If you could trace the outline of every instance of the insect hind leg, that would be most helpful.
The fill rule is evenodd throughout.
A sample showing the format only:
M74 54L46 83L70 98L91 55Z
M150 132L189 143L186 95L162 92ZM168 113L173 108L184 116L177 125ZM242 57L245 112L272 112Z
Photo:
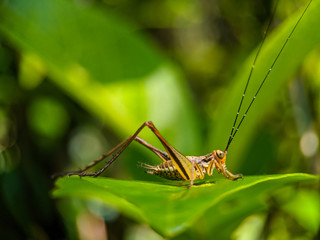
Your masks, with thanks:
M114 162L125 149L129 146L131 142L137 138L137 136L145 126L148 126L149 122L144 122L133 135L129 137L105 154L101 156L101 157L89 164L85 167L77 171L66 172L62 173L55 174L51 177L54 178L60 177L67 175L68 176L77 175L81 177L84 176L92 176L97 177ZM90 168L94 166L112 154L114 154L110 160L106 162L106 163L99 171L95 172L83 172Z

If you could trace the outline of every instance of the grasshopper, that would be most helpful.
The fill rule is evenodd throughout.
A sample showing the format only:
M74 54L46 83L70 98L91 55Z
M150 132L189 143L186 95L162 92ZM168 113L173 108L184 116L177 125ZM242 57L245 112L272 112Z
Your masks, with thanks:
M87 176L92 176L97 177L109 167L130 144L135 141L149 149L160 158L163 162L158 165L154 166L143 163L141 163L141 167L145 168L147 173L171 180L177 180L190 181L189 187L193 186L194 180L203 179L206 174L210 176L212 175L215 168L228 179L233 181L242 178L242 174L233 174L227 170L226 163L226 158L228 149L238 130L261 89L290 38L313 0L310 0L288 37L285 41L274 60L251 101L244 114L237 125L238 116L249 84L254 67L272 21L273 15L271 18L257 52L251 68L237 112L225 150L214 150L210 153L203 156L185 156L167 142L157 129L154 124L150 121L143 123L134 134L126 139L109 151L85 167L77 171L73 171L55 175L58 176L70 175ZM153 146L137 136L147 126L157 137L165 148L165 152ZM101 169L96 172L84 172L111 155L114 154L111 158Z

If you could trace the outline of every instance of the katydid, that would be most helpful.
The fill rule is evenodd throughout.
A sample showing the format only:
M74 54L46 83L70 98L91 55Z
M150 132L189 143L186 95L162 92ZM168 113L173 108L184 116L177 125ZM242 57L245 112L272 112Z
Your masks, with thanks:
M245 112L237 125L239 114L251 77L256 62L270 26L273 15L271 18L255 57L248 77L234 121L228 141L225 150L214 150L210 153L202 156L185 156L167 142L157 129L154 124L150 121L143 123L134 134L126 139L102 156L85 167L79 170L56 175L57 176L70 175L87 176L92 176L97 177L109 167L130 144L135 141L149 149L160 158L163 162L156 166L154 166L143 163L140 166L146 169L146 173L154 175L171 180L179 180L190 181L189 187L191 187L195 180L204 178L205 174L211 176L215 168L228 179L235 180L242 178L242 174L233 174L227 170L226 163L226 158L228 149L253 103L267 79L272 69L278 60L288 42L313 0L310 0L306 7L277 54L256 92ZM157 137L165 148L165 152L153 146L137 136L147 126ZM111 155L114 154L111 158L101 169L96 172L84 172Z

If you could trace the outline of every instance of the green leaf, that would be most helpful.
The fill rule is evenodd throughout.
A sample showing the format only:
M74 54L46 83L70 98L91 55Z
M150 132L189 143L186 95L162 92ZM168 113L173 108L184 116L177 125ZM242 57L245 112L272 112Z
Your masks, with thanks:
M199 132L196 126L196 115L190 101L190 93L186 87L183 74L170 61L161 55L159 50L153 42L145 35L137 31L138 27L113 11L106 9L101 10L93 6L77 4L71 1L61 0L26 1L22 0L4 1L0 8L0 31L7 41L21 52L23 59L28 59L29 65L42 66L52 81L89 112L96 116L117 133L120 137L126 137L132 134L143 122L152 120L165 136L182 151L187 149L191 152L196 152L199 148ZM23 77L23 86L34 85L35 79L25 80L28 75ZM144 138L151 143L155 144L155 139L149 134Z
M104 201L108 205L110 204L116 207L124 214L142 222L148 223L151 227L164 236L169 237L175 236L192 226L199 223L203 224L204 229L208 229L212 232L218 231L224 225L229 225L242 219L237 217L243 216L243 208L245 213L255 211L262 207L261 198L276 189L283 187L284 185L307 181L315 181L320 178L312 175L296 173L298 174L290 174L263 176L249 176L234 182L224 179L218 178L216 182L193 186L189 189L184 186L175 186L146 182L132 181L103 178L81 178L77 177L63 178L56 181L57 189L53 191L53 196L58 197L76 197L86 199L93 198L97 198ZM210 221L205 221L209 219L202 219L203 214L207 216L210 214Z
M35 0L26 1L16 0L11 1L7 1L3 6L1 13L1 28L22 50L34 52L51 67L58 68L62 71L69 71L77 66L84 68L89 76L97 81L102 82L108 82L122 79L142 77L150 73L160 65L162 56L153 49L149 48L139 36L133 33L136 28L133 24L122 20L113 13L105 8L103 12L96 8L82 7L69 1L61 0L54 1L48 0L39 1Z

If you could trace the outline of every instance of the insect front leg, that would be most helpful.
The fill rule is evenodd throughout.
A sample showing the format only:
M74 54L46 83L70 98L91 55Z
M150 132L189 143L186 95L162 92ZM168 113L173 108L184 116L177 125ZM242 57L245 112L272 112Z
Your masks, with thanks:
M222 167L222 165L217 162L219 161L214 160L214 162L218 171L224 175L227 179L234 181L238 179L243 177L243 175L241 174L235 174L235 175L230 172L230 170L229 172L224 164Z
M236 180L244 177L243 176L242 174L233 174L229 171L226 169L225 168L226 173L230 176L229 177L228 179L232 180Z

